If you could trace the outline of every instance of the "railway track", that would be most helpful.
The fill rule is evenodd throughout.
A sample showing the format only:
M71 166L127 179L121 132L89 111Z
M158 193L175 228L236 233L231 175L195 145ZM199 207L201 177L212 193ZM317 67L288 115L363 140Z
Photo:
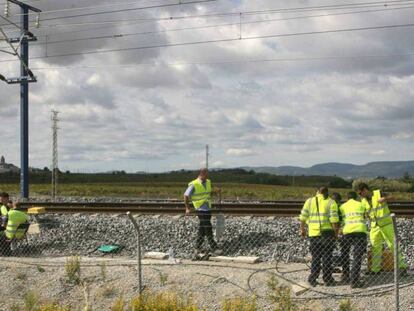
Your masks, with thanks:
M166 201L159 200L155 201L141 201L120 203L102 202L20 202L18 208L24 210L31 207L44 207L47 213L121 213L129 211L138 214L158 214L177 215L184 214L184 210L183 203L179 201ZM226 215L247 216L267 216L290 217L298 215L303 205L304 201L273 201L251 202L243 201L245 202L226 202L214 204L213 214L221 213ZM414 218L414 202L406 201L390 202L390 208L397 216Z

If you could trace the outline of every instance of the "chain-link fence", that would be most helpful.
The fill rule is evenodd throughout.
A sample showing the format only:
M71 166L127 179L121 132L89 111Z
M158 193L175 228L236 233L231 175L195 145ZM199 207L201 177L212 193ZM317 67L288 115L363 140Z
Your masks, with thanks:
M189 216L134 215L135 225L127 215L75 214L44 214L31 217L29 230L23 236L2 247L0 261L0 279L8 281L0 282L0 290L5 298L0 301L0 310L6 310L29 303L36 297L42 301L58 301L73 307L87 305L95 310L110 310L109 306L119 299L130 300L144 289L157 292L175 292L192 297L195 303L209 310L221 310L226 299L238 297L251 297L263 309L274 310L277 303L283 305L285 310L303 308L324 310L328 308L335 310L343 300L348 300L361 310L395 310L398 297L401 311L414 308L414 301L410 294L414 280L407 268L411 265L414 251L413 220L399 219L394 228L401 240L396 261L393 253L395 241L387 244L385 238L381 242L382 250L370 240L375 241L370 235L345 235L338 238L328 235L317 238L301 239L298 220L293 218L212 216L212 228L205 219Z

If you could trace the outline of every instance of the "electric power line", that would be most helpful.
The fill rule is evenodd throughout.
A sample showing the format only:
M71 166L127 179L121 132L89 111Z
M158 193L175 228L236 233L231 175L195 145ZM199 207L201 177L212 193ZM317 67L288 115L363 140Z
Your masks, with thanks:
M99 54L137 50L155 49L159 48L174 47L195 45L217 43L240 41L248 40L265 39L287 37L309 35L340 33L359 31L363 31L385 29L392 29L409 27L413 27L414 23L408 23L410 24L389 25L353 28L316 31L296 33L279 34L263 35L239 38L239 36L231 38L216 39L188 42L153 45L136 47L119 48L115 49L100 50L96 50L81 52L66 53L46 56L39 56L31 58L33 60L38 60L42 59L84 55ZM0 60L0 62L8 62L17 61L8 59L9 60Z
M160 8L164 8L178 6L190 4L198 4L212 2L217 1L215 0L199 0L188 2L182 2L181 0L177 0L179 1L177 3L169 4L164 4L148 6L135 8L120 9L116 10L98 12L90 13L84 13L80 14L63 16L59 17L52 17L44 19L42 19L42 22L53 20L57 20L73 18L84 17L94 16L108 14L112 14L126 12L136 11L150 9ZM0 25L0 27L2 26L6 26L4 25ZM406 0L409 1L411 0Z
M317 15L312 15L291 17L285 18L248 21L218 24L201 26L197 26L177 28L154 31L149 31L126 33L121 33L109 35L97 36L93 36L81 38L68 39L64 40L59 40L40 42L36 42L32 44L34 46L73 42L89 40L112 39L117 39L132 36L153 34L157 34L180 31L191 30L201 30L205 29L232 26L261 23L301 19L308 18L316 18L323 17L344 15L365 13L378 12L406 9L413 9L414 5L409 7L382 9L372 10L358 11L348 12L332 13ZM4 47L0 46L0 48L7 48L9 47Z
M58 13L76 11L80 11L92 9L97 9L105 7L126 6L132 5L145 1L161 1L159 0L137 0L133 2L119 2L107 4L90 6L80 7L74 7L62 9L48 10L43 11L42 10L41 15L52 14ZM12 16L20 16L23 14L12 14L14 15L9 15ZM29 13L29 15L38 15L38 13Z
M74 66L38 67L32 69L38 71L59 70L67 70L90 69L122 68L132 68L144 66L161 66L170 67L190 65L216 65L252 63L293 62L323 61L349 60L358 59L392 58L399 57L409 57L414 56L414 50L413 52L376 55L359 55L337 56L318 56L308 57L286 58L277 58L255 59L236 60L220 61L201 61L191 62L159 63L146 63L122 65L117 64L115 65L80 65Z
M288 13L306 12L313 11L346 9L359 8L384 6L386 7L398 5L407 5L412 4L414 0L395 0L386 2L382 1L370 2L354 3L350 3L334 5L314 6L302 7L284 8L237 12L220 12L194 15L172 16L160 18L148 18L136 19L134 20L149 21L176 20L186 19L219 17L234 16L238 16L241 14L245 16L250 15L254 15ZM80 17L116 13L120 10L114 10L103 12L87 13L79 15L72 15L60 17L56 17L47 19L42 19L42 22L51 20ZM76 23L54 24L42 26L43 27L78 26L98 24L102 22L89 22L85 23ZM123 9L127 11L146 9L158 7L180 5L178 4L168 4L170 5L148 6L146 7ZM185 2L181 4L190 4L215 1L216 0L199 0L201 1ZM108 22L120 22L118 21L105 21ZM5 25L0 25L1 26L7 26Z

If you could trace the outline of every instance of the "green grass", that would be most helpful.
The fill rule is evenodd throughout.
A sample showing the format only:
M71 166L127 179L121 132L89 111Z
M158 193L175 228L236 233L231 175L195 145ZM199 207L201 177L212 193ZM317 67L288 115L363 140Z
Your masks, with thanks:
M158 183L138 182L132 182L128 183L92 183L63 184L59 185L59 196L66 196L97 197L115 197L164 198L181 200L186 187L186 183L176 182L162 182ZM258 200L303 200L314 195L317 187L282 186L249 184L221 183L223 199ZM42 195L50 195L50 184L32 184L30 187L31 196ZM0 191L6 191L17 196L20 187L16 184L1 184ZM414 193L402 192L394 192L395 197L400 200L414 200ZM343 197L351 189L331 189L331 192L339 192ZM219 186L219 184L215 184L213 179L213 186Z

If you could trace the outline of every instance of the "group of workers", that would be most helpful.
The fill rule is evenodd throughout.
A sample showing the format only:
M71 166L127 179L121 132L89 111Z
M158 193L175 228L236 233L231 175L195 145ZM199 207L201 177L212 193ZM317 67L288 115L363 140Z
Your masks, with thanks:
M7 256L11 254L11 243L15 238L18 239L22 238L27 230L28 229L22 229L21 224L28 224L29 218L27 214L21 211L16 209L9 197L8 193L2 192L0 195L0 256Z
M311 263L311 270L308 281L311 286L318 286L317 280L322 269L324 285L329 286L334 286L339 283L333 278L334 266L334 251L338 243L340 247L340 264L342 272L341 284L348 284L353 288L360 288L366 286L360 277L362 263L367 252L367 240L368 234L371 247L371 254L367 275L377 275L382 272L383 248L384 241L392 253L394 249L394 226L388 203L393 197L378 190L371 191L366 183L360 183L355 191L350 191L347 195L347 201L341 205L342 198L338 193L334 193L330 196L328 187L321 187L315 196L306 200L299 217L300 221L300 232L303 238L309 238L310 243ZM202 252L201 248L205 238L208 240L212 254L218 255L222 253L214 239L211 218L211 212L212 204L211 200L212 190L211 182L208 178L208 169L202 169L196 179L190 182L184 196L186 214L191 213L190 203L191 201L199 220L199 228L194 247L194 259ZM401 276L407 274L407 264L399 252L398 265ZM351 249L352 251L352 268L351 265ZM366 223L370 224L369 231Z
M371 255L368 275L378 275L382 271L383 249L383 244L386 243L392 253L394 249L394 225L387 202L393 198L378 190L371 191L366 183L360 183L357 188L357 192L352 191L348 193L346 202L341 205L341 199L339 194L335 194L330 197L328 187L321 187L316 195L305 202L299 217L301 223L300 230L303 238L308 237L310 242L310 252L312 257L311 270L308 281L311 286L317 286L317 280L321 271L323 272L323 281L326 286L333 286L337 284L333 276L333 254L338 238L341 252L340 261L342 268L341 284L350 284L351 288L360 288L365 286L360 277L361 273L361 265L367 250L367 239L368 233L371 246ZM407 274L407 266L400 252L398 259L398 265L401 275ZM350 254L352 248L352 267L350 267ZM370 224L369 233L367 224L368 220Z

